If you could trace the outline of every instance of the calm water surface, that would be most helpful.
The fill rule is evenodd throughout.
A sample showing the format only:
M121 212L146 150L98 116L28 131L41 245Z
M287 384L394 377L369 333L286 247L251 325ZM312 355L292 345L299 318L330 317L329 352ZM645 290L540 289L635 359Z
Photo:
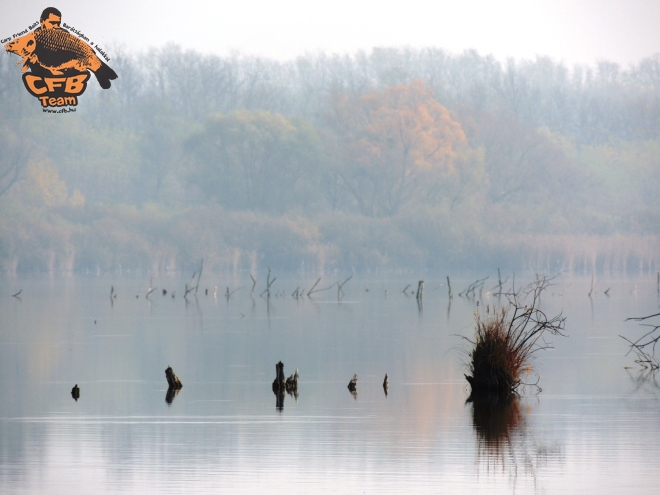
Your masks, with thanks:
M482 297L469 300L455 296L450 306L443 276L417 275L350 280L340 302L335 288L298 301L290 296L297 286L312 287L315 276L277 277L270 301L259 296L265 282L261 279L252 298L250 278L204 275L197 298L182 299L185 280L177 276L154 277L155 292L146 300L149 276L37 276L0 280L0 487L1 493L401 493L413 490L423 493L658 493L660 489L660 389L654 376L641 376L619 335L639 336L644 328L624 318L658 312L655 276L600 278L594 296L588 298L592 278L562 275L543 297L543 307L551 314L565 312L567 338L552 338L555 349L538 353L535 362L542 393L528 387L516 401L496 407L465 403L470 391L464 378L465 343L459 336L472 336L473 311L498 303L487 291L495 284L488 280ZM299 397L287 395L279 411L271 386L278 360L283 360L286 376L300 369ZM164 370L170 364L185 386L168 405ZM422 277L426 284L423 308L400 290ZM473 279L457 277L451 281L455 293L464 289ZM360 376L356 398L345 387L355 372ZM80 399L74 402L70 393L74 384L80 385ZM391 383L386 397L381 384L387 371ZM327 276L317 288L325 287L338 278ZM238 291L224 298L227 286ZM118 295L111 304L110 285ZM20 299L10 297L22 288Z

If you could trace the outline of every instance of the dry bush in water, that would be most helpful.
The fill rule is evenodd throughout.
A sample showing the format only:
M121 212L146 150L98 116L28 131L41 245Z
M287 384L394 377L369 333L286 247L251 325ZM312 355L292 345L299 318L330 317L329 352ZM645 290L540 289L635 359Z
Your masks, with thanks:
M502 308L484 317L476 313L476 332L474 340L466 339L473 346L469 352L469 369L471 376L465 375L472 388L472 395L506 395L515 391L522 382L522 377L531 370L530 357L536 351L553 347L543 338L546 333L563 336L565 318L562 314L549 318L540 308L541 294L550 284L551 279L545 276L537 276L534 282L521 290L510 292L509 308Z

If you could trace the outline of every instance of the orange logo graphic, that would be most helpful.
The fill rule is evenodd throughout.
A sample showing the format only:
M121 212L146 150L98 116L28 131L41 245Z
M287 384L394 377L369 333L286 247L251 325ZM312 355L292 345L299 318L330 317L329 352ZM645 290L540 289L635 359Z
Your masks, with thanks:
M5 45L6 51L18 55L22 60L15 65L22 64L23 81L28 92L39 99L44 110L48 107L69 107L78 105L78 97L85 91L90 75L89 71L93 72L103 90L111 87L111 80L115 80L118 76L96 53L83 34L71 28L78 36L65 29L71 27L61 23L62 16L59 10L53 7L47 7L40 17L39 27L29 32L25 31L13 35L14 39ZM106 54L97 46L97 50L105 60L110 61ZM36 23L28 29L36 27Z

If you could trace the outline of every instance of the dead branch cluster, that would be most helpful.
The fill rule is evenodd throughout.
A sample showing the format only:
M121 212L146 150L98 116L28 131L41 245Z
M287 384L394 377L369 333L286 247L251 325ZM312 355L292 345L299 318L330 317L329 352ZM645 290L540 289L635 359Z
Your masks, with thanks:
M650 323L644 323L640 325L652 329L647 332L636 340L632 341L624 336L619 336L629 343L629 350L626 355L632 352L637 356L636 363L645 369L656 370L660 368L660 359L655 354L656 346L660 340L660 324ZM648 316L627 318L626 321L642 321L649 320L653 318L660 317L660 313L656 313Z
M479 291L481 296L485 282L489 277L485 277L474 282L463 291L459 294L459 298L464 296L468 298L475 297L477 288Z

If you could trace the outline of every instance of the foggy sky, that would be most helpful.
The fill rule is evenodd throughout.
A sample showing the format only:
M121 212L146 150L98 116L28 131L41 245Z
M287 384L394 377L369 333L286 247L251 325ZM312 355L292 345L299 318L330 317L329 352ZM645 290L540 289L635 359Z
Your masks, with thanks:
M349 53L385 46L438 47L455 54L474 47L482 55L492 54L501 61L511 56L517 59L546 55L569 64L593 64L600 59L618 62L624 66L660 52L660 1L654 0L466 0L459 2L416 0L389 2L370 0L337 0L325 3L299 0L264 1L260 0L215 3L198 0L174 1L96 0L92 2L76 0L61 0L51 4L30 0L1 6L0 38L5 40L37 20L44 7L51 5L61 9L64 22L85 33L91 40L105 48L120 44L131 50L141 51L170 42L205 53L226 54L233 50L246 54L286 60L308 52Z

